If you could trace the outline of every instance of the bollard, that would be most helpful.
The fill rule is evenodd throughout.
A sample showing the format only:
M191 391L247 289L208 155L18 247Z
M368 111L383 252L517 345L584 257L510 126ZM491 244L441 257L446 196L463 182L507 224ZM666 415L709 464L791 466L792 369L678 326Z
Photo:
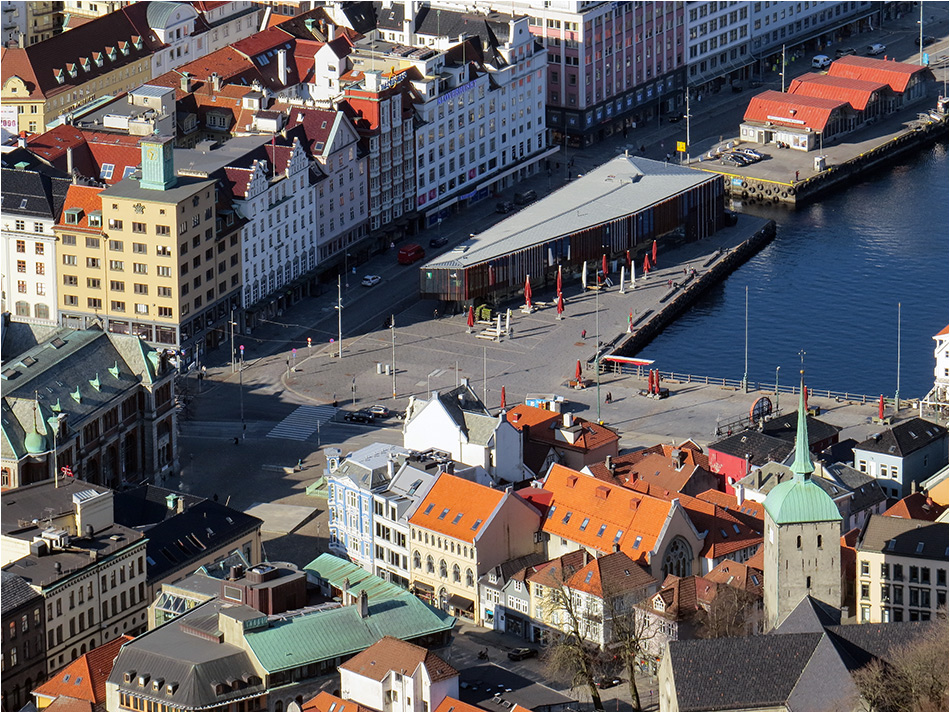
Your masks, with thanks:
M382 374L382 365L380 362L376 362L376 373L378 374Z

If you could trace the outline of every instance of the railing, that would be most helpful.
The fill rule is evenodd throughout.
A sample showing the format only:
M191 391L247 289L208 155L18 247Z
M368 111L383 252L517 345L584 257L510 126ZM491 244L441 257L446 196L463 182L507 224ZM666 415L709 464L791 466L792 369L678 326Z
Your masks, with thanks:
M669 383L690 383L724 387L738 390L743 388L743 380L673 372L667 372L660 370L660 379ZM808 387L808 395L818 398L833 399L838 402L854 402L862 404L878 403L881 395L870 395ZM780 393L785 394L798 395L800 390L798 384L778 385L777 390L775 382L762 382L748 381L745 388L749 392L761 391L766 395ZM601 372L635 376L646 380L648 369L632 365L601 361ZM918 399L900 399L900 408L917 408ZM892 408L895 401L893 397L884 397L885 405Z

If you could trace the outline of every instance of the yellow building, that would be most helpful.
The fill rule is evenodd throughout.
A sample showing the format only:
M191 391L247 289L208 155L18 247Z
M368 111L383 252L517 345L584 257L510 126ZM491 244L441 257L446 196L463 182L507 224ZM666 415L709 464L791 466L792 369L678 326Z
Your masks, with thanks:
M947 609L947 565L948 523L879 515L871 515L856 544L857 563L856 588L859 624L895 621L927 621L939 615L945 616Z
M481 624L484 616L479 605L478 579L498 564L540 550L539 529L540 515L532 506L513 492L496 490L443 472L410 519L411 577L413 589L421 598L450 613Z
M18 115L18 131L40 132L60 115L104 97L128 91L151 79L151 55L162 44L146 30L140 30L132 20L139 12L115 12L93 20L67 32L55 35L24 47L3 48L0 63L2 78L0 101L4 107L15 107ZM28 5L50 5L54 3L29 3Z
M240 226L231 212L218 218L215 180L175 176L172 154L173 137L155 137L142 140L142 175L130 177L97 193L100 215L86 215L88 206L73 197L94 189L73 187L67 196L62 219L57 226L57 262L60 272L59 308L63 325L80 329L99 319L110 332L134 334L153 344L189 351L198 346L198 354L224 340L229 311L240 292Z

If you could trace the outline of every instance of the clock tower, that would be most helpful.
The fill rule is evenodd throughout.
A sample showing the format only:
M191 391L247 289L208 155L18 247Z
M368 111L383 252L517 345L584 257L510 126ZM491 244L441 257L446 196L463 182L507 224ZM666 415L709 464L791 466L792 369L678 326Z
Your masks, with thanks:
M140 187L144 189L155 190L167 190L177 185L177 178L175 174L173 154L174 137L168 136L152 136L141 140L142 160L141 164L142 172Z

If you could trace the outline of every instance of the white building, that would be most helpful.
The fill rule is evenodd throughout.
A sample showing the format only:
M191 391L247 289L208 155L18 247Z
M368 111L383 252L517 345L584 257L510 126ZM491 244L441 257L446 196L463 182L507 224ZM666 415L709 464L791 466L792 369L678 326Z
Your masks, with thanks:
M57 177L58 171L39 166L35 160L16 162L12 168L8 168L7 158L13 159L24 151L18 151L6 155L2 172L2 213L0 217L2 228L2 255L0 259L0 271L2 275L3 310L11 312L14 320L53 325L57 323L56 242L53 227L61 213L70 181L65 178Z
M730 75L736 76L741 69L755 61L750 49L750 11L751 3L734 1L727 2L687 2L686 38L689 85L697 90L697 96L718 78Z
M373 710L401 712L434 711L446 697L457 698L459 694L459 673L441 658L423 647L408 643L386 635L381 640L339 666L341 690L341 697Z
M933 337L935 341L934 354L935 362L934 375L935 379L933 388L920 402L920 416L923 417L928 410L941 415L944 421L950 408L950 326L943 329Z
M420 451L435 448L448 452L454 460L473 466L483 467L495 482L517 483L528 477L523 464L523 447L521 434L501 415L497 417L491 415L464 378L462 385L443 393L435 391L427 401L410 398L403 430L405 447Z
M911 483L919 484L948 464L948 428L920 418L912 418L872 436L854 447L854 468L875 478L888 497L901 498L911 494Z

